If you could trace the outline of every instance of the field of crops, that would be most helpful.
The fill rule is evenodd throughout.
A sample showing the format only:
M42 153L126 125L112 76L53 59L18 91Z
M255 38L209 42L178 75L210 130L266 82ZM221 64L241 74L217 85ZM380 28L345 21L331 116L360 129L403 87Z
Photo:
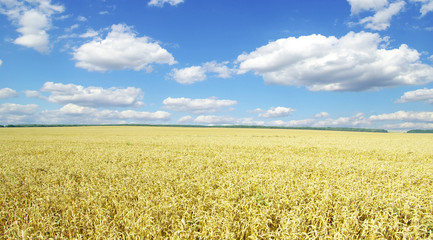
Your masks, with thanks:
M196 128L140 127L66 127L62 128L0 128L0 239L62 239L311 239L433 239L433 134L373 133L264 129L218 129Z

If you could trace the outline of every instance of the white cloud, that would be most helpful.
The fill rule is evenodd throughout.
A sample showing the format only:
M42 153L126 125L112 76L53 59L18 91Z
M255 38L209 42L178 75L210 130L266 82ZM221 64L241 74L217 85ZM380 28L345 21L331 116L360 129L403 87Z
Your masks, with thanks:
M212 73L216 73L218 74L217 77L222 78L230 78L233 72L234 71L227 66L228 62L225 62L219 63L215 61L211 61L213 62L207 62L203 64L203 68L207 71L206 72Z
M150 0L148 4L150 6L164 7L162 6L166 3L167 3L171 5L172 6L174 6L184 2L184 0Z
M396 112L387 114L375 115L370 116L369 120L376 121L412 121L429 122L433 122L433 112L420 112L408 111L410 112L402 111L398 111Z
M388 5L388 1L386 0L347 0L351 6L351 13L354 14L358 14L363 11L370 11L372 10L377 11L383 8L387 5Z
M369 119L365 118L363 113L359 113L351 117L343 117L335 119L331 119L331 118L323 120L313 119L306 119L286 121L278 120L270 122L269 124L277 126L294 127L364 127L370 125Z
M266 111L260 108L257 108L251 111L248 112L252 113L262 113Z
M235 117L228 116L224 116L208 115L199 115L194 121L195 123L206 124L231 124L235 123L237 119L233 118Z
M191 123L195 120L194 119L192 116L188 115L186 116L184 116L179 119L178 119L177 123Z
M167 112L163 111L149 112L144 112L129 110L122 111L112 110L101 110L94 108L81 106L73 104L68 104L57 110L46 110L42 112L42 121L48 123L93 123L97 124L106 123L114 123L136 121L166 121L171 118L171 114Z
M64 30L67 32L72 32L73 30L78 28L79 26L79 24L75 24L70 27Z
M220 100L214 97L205 99L199 99L183 98L185 97L179 98L175 98L167 97L163 102L165 108L174 111L186 112L195 114L212 113L219 111L221 108L233 106L237 104L237 101L229 100Z
M0 99L5 99L18 96L17 92L15 90L8 88L2 88L4 89L0 89Z
M176 63L172 55L167 50L163 48L156 42L147 37L136 37L136 33L132 31L131 27L121 24L116 25L112 25L111 30L107 35L105 39L95 39L82 45L78 48L74 50L73 59L77 60L76 66L91 71L95 71L104 72L108 70L117 70L132 69L136 71L143 70L152 71L151 64L167 64L171 65Z
M356 15L362 12L374 12L374 15L366 17L360 20L359 23L364 25L366 28L379 31L387 29L390 25L392 17L396 15L403 10L406 3L404 0L400 0L390 3L386 0L347 0L351 6L351 11L352 15Z
M433 129L433 123L423 123L415 122L417 123L409 122L403 122L405 123L387 124L383 126L385 127L383 128L396 130L401 129L407 130L412 129Z
M369 119L365 117L363 113L358 113L351 117L343 117L335 119L327 119L318 121L313 124L314 127L364 127L370 125L371 123Z
M23 105L11 103L5 103L0 105L0 113L5 114L11 114L20 115L33 114L37 112L39 108L37 105L33 104Z
M177 123L186 124L194 124L215 125L263 125L266 123L263 121L257 121L252 118L238 118L231 116L227 116L205 115L201 115L194 118L192 116L188 115L180 118L177 122Z
M72 14L68 14L64 15L58 16L53 19L57 20L63 20L68 19L72 17Z
M322 112L317 114L313 117L318 118L324 118L329 117L330 114L326 112Z
M273 126L288 127L307 127L311 126L314 122L314 120L312 119L304 119L302 120L292 120L288 121L276 120L269 123L269 124Z
M51 17L55 14L64 12L64 7L60 5L55 5L51 4L51 0L41 0L37 1L33 0L28 0L24 1L18 0L0 0L0 13L5 15L16 25L20 27L16 30L22 35L13 41L15 42L13 43L34 49L39 52L44 53L49 53L49 34L46 32L52 28Z
M171 73L170 72L171 77L179 83L184 84L192 84L196 82L200 82L205 80L206 78L206 71L203 67L199 66L191 66L193 67L189 67L181 69L173 69Z
M2 65L3 61L0 59L0 68Z
M124 119L133 119L150 121L154 121L159 120L166 121L170 119L171 115L170 113L163 111L157 111L152 113L150 112L142 112L130 110L126 110L126 111L117 112L116 110L113 115L117 117L115 118ZM111 116L111 113L107 115ZM104 116L104 114L101 115Z
M298 38L291 37L277 40L259 48L252 52L240 55L237 59L240 74L250 71L262 76L267 84L303 86L312 91L359 91L406 85L414 85L425 84L433 81L433 67L420 62L420 53L404 44L395 49L378 48L380 44L389 40L380 38L379 34L363 32L357 33L351 32L340 38L317 35L302 36Z
M92 38L98 36L99 34L98 32L92 29L88 29L86 33L79 35L80 38Z
M79 16L78 15L77 20L81 22L86 22L87 20L87 18L83 16Z
M237 119L239 120L235 123L238 125L265 125L265 122L263 121L257 121L252 118L240 118L242 119Z
M0 104L0 123L3 124L14 124L32 122L36 113L37 113L39 108L37 105L33 104L23 105L11 103L6 103L4 104Z
M290 108L282 107L278 106L280 107L272 107L269 109L259 114L259 117L268 118L276 118L289 116L291 113L295 111L295 110ZM257 109L256 110L257 112Z
M47 98L43 96L40 92L31 90L28 90L24 91L26 97L29 98L38 98L45 99Z
M58 113L69 115L86 115L93 114L97 112L97 109L93 108L80 106L73 104L68 104L64 106L59 110L58 109Z
M74 33L62 35L58 37L58 39L62 39L77 38L94 38L98 36L99 34L99 32L92 29L88 29L85 33L79 34ZM76 28L73 28L73 29L70 28L65 30L67 32L69 32L74 31L72 30ZM66 47L69 48L69 45ZM77 23L76 25L78 26ZM71 26L73 27L75 26Z
M425 2L422 6L422 7L420 11L422 15L423 16L424 16L428 13L433 11L433 0L429 0L431 1L425 1Z
M416 102L420 101L429 103L433 103L433 89L429 89L425 88L424 89L420 89L413 91L405 92L403 96L398 100L396 101L399 103Z
M106 89L99 87L88 87L86 88L80 85L46 82L41 89L41 91L50 93L47 100L54 103L66 104L71 103L82 106L99 107L138 107L144 105L141 101L143 94L141 88L129 87L123 89L114 87Z
M23 14L18 24L22 26L16 30L23 35L15 40L14 43L20 45L27 46L25 47L33 48L38 51L46 53L49 49L49 36L46 31L49 27L48 17L43 14L33 10L31 10Z
M416 2L421 3L421 10L420 8L421 17L423 17L428 13L433 11L433 0L411 0L412 2Z
M202 63L202 66L194 66L188 67L181 69L173 69L170 76L179 83L184 84L192 84L196 82L200 82L205 81L207 77L207 73L215 73L217 78L227 78L231 77L234 71L227 66L228 62L219 63L215 61L210 62Z
M217 125L261 125L265 123L261 121L255 121L251 118L237 118L230 116L226 116L206 115L200 115L194 119L194 123L198 124Z
M399 13L403 8L405 6L405 2L403 1L399 1L389 5L387 8L381 9L381 10L377 12L372 16L367 17L360 20L360 23L365 25L365 29L366 28L379 31L384 30L386 30L390 25L390 24L392 17Z

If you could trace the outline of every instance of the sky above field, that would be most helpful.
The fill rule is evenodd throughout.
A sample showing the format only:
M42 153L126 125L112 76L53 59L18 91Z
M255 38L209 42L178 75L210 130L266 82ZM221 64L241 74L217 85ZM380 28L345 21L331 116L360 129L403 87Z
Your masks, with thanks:
M205 0L131 0L127 1L105 0L0 0L0 124L98 124L121 123L178 124L222 125L226 124L301 127L345 127L382 128L390 130L422 129L433 128L433 0Z

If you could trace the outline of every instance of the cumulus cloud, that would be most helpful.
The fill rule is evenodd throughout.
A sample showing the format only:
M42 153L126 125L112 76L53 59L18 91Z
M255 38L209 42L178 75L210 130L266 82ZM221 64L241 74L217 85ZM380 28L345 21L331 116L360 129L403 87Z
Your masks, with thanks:
M238 119L236 123L238 125L265 125L265 122L263 121L258 121L253 118L240 118L242 119Z
M286 121L278 120L268 122L267 125L287 127L337 127L360 128L375 126L386 129L412 129L416 128L423 129L432 128L433 124L433 112L411 112L400 111L393 113L376 115L366 116L361 112L350 117L331 118L321 119L316 118L295 120ZM398 122L396 123L387 123L388 122ZM381 122L385 122L386 124L381 124Z
M390 24L392 17L399 13L403 8L405 6L405 2L403 1L399 1L389 5L389 6L376 12L373 16L370 16L362 19L361 18L360 23L366 26L364 27L366 28L379 31L386 30L390 25Z
M424 89L420 89L413 91L405 92L403 96L398 100L396 101L399 103L416 102L423 101L421 102L433 103L433 89L429 89L425 88Z
M270 109L266 110L256 109L255 112L260 112L259 115L259 117L268 118L276 118L289 116L289 115L296 110L290 108L284 107L280 107L280 106L278 107L271 107Z
M4 89L0 89L0 99L5 99L18 96L17 92L15 90L8 88L2 88Z
M308 127L312 125L315 121L314 119L304 119L300 120L293 120L287 121L279 120L271 121L269 124L273 126L288 127Z
M2 65L3 61L0 59L0 68Z
M95 107L138 107L144 105L141 101L143 94L141 88L129 87L123 89L114 87L106 89L99 87L88 87L86 88L80 85L46 82L41 89L42 92L49 92L50 94L46 99L50 102L54 103L65 104L71 103L82 106ZM35 95L34 91L28 94Z
M194 119L192 116L188 115L186 116L184 116L178 119L177 123L191 123L195 120Z
M356 114L350 117L330 118L322 119L330 115L322 111L320 115L320 120L318 117L306 119L291 120L287 121L280 120L266 121L268 122L255 120L254 118L239 118L231 116L207 115L200 115L194 118L190 115L184 116L178 119L177 123L188 124L195 124L218 125L266 125L270 126L293 127L370 127L373 121L367 117L362 113ZM261 109L257 109L253 112L260 113L264 113L267 112Z
M387 5L388 5L388 0L347 0L351 6L351 13L354 14L358 14L363 11L370 11L372 10L377 11L383 8Z
M82 45L73 51L73 59L77 60L76 67L86 69L89 71L95 71L104 72L110 70L117 70L132 69L136 71L144 70L151 71L152 69L151 64L167 64L172 65L176 63L173 57L166 49L162 48L159 44L148 37L137 37L135 32L128 26L123 24L111 25L111 32L108 33L105 39L96 38L89 42Z
M201 82L205 80L206 80L206 70L201 66L191 66L193 67L189 67L181 69L173 69L171 73L170 72L171 77L179 83L182 84L192 84L196 82Z
M23 105L11 103L3 103L5 104L0 104L0 123L3 124L14 124L31 122L34 118L34 115L38 112L39 108L37 105L33 104Z
M411 129L433 129L433 123L429 123L409 122L405 122L403 123L390 124L386 124L385 123L384 128L389 129L393 129L398 130L402 129L406 130Z
M347 0L351 6L351 11L352 15L357 15L363 12L374 12L374 15L363 18L358 22L366 28L379 31L385 30L389 27L392 17L396 15L402 11L406 3L404 0L400 0L390 3L386 0Z
M237 101L231 100L220 100L215 97L203 99L180 98L175 98L167 97L163 102L165 108L174 111L184 112L196 114L213 113L219 111L221 108L233 106L237 104Z
M225 62L219 63L215 61L210 61L212 62L207 62L203 64L203 68L209 73L214 73L218 74L216 76L220 78L229 78L232 76L233 70L231 69L227 66L228 62Z
M120 112L116 111L112 113L108 114L108 116L112 117L114 113L114 118L125 119L133 119L151 121L155 121L157 120L162 121L166 121L170 119L171 115L170 113L164 111L148 112L144 112L129 110L125 110L127 111L122 111ZM102 113L103 117L105 113Z
M206 124L234 124L237 120L236 118L229 116L225 116L207 115L199 115L194 121L195 123Z
M71 32L75 29L79 28L79 24L75 24L71 26L70 27L65 29L66 32Z
M233 73L233 69L231 69L227 66L228 62L219 63L215 61L211 61L213 62L208 62L204 63L200 66L193 66L180 69L173 69L170 74L171 78L182 84L193 84L193 83L205 81L208 73L214 73L216 77L223 78L227 78L231 77Z
M38 98L45 99L46 101L46 97L42 95L39 91L29 90L25 90L27 91L24 91L26 97L29 98Z
M59 110L55 112L68 115L88 115L93 114L97 112L97 109L93 108L80 106L73 104L68 104L64 106Z
M172 6L174 6L184 2L184 0L150 0L148 3L149 6L163 7L164 4L167 3L171 5Z
M0 0L0 13L6 15L8 19L18 26L17 32L19 32L21 36L15 39L13 43L34 49L39 52L44 53L49 52L49 34L47 33L52 27L52 16L55 14L62 13L65 8L61 5L52 4L50 0L29 1L29 0L24 1L20 0Z
M255 121L254 119L250 118L237 118L230 116L226 116L206 115L200 115L195 118L193 122L197 124L218 125L262 125L265 123L262 121Z
M320 120L314 123L313 126L318 127L363 127L367 126L371 124L371 122L368 118L367 119L363 113L358 113L351 117L343 117L335 119L331 119L331 118L323 120Z
M264 81L268 84L303 86L312 91L359 91L406 85L414 85L425 84L433 81L433 67L420 62L420 53L404 44L395 49L389 49L379 48L380 44L389 40L380 38L379 34L363 32L357 33L351 32L339 39L333 36L329 37L314 34L297 38L291 37L271 42L250 53L246 53L238 56L237 61L239 65L239 74L251 71L263 77Z
M368 118L365 117L363 113L359 113L351 117L343 117L335 119L330 118L322 120L314 119L306 119L286 121L278 120L270 122L269 124L277 126L294 127L364 127L370 125L371 123Z
M93 38L97 37L100 33L90 28L86 32L81 34L73 33L62 35L58 37L58 39L62 39L77 38ZM65 30L66 32L70 32L79 26L76 24ZM69 44L67 46L69 49ZM76 25L77 27L75 27Z
M421 17L423 17L428 13L433 11L433 0L411 0L412 2L416 2L421 4L421 10L420 8Z
M388 123L384 125L384 128L389 129L398 129L402 130L415 129L429 129L433 128L433 112L427 112L405 111L396 111L398 112L370 116L369 120L376 122L396 122L394 123Z
M129 110L122 111L112 110L100 110L96 108L81 106L73 104L68 104L57 110L46 110L42 112L44 122L53 123L114 123L112 122L119 123L119 121L166 121L171 118L171 114L167 112L163 111L149 112L145 112Z
M330 114L326 112L322 112L317 114L313 117L318 118L325 118L329 117Z
M78 36L81 38L92 38L98 36L99 34L98 32L92 29L89 29L85 32L87 33L84 33Z
M200 115L195 118L189 115L180 118L177 122L177 123L186 124L194 124L215 125L263 125L266 123L263 121L257 121L252 118L237 118L232 116L228 116L206 115Z
M397 112L386 114L374 115L370 116L369 120L376 121L412 121L429 122L433 122L433 112L420 112L408 111L410 112L402 111L397 111Z
M81 22L86 22L87 20L87 18L83 16L79 16L78 15L77 20Z
M37 112L39 107L37 105L33 104L23 105L11 103L5 103L0 105L0 113L5 114L15 114L20 115L33 114Z

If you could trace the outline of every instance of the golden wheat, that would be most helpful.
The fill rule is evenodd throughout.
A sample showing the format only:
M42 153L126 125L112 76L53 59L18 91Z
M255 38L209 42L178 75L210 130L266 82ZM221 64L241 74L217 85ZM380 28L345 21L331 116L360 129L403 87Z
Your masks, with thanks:
M0 234L3 239L257 239L433 239L433 135L366 133L254 129L165 128L158 127L75 127L71 128L0 128Z

